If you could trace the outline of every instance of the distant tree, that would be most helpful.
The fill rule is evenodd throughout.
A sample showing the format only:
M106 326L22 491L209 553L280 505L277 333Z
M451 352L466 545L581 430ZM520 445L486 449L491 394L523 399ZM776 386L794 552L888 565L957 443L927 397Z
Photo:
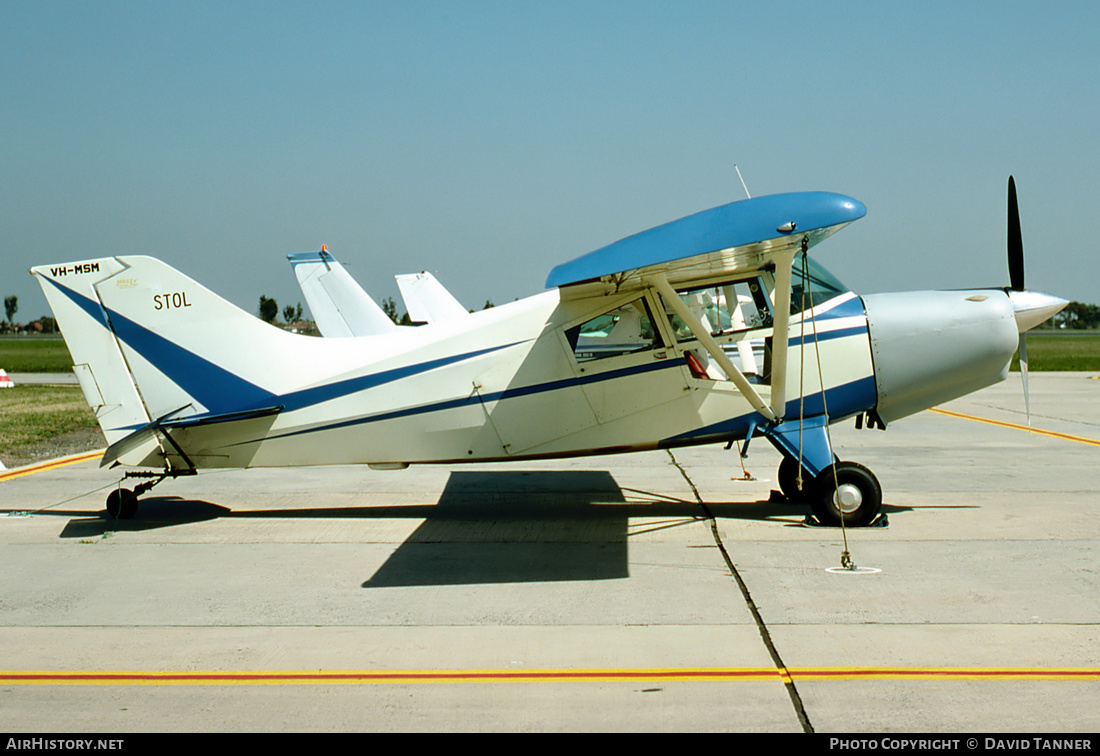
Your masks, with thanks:
M295 315L295 322L301 321L303 316L303 308L300 302L297 305Z
M399 316L396 304L391 296L381 301L381 308L386 315L396 324L405 326L412 325L412 321L407 311Z
M1056 318L1060 325L1070 329L1088 329L1100 327L1100 306L1071 301Z
M491 300L487 299L484 306L483 305L483 310L486 310L495 307L494 303Z
M6 318L9 324L13 324L13 318L18 309L17 296L10 296L4 298L4 303Z
M283 317L286 323L289 324L296 322L296 311L294 305L286 305L283 309Z
M29 334L39 333L50 334L57 333L59 330L54 319L48 316L44 316L36 320L32 321L24 325L17 329L11 329L17 332L21 332Z
M259 317L265 322L273 324L278 315L278 306L276 300L269 298L261 294L259 301Z
M388 297L380 303L383 311L394 323L398 323L397 308L395 302L392 297Z

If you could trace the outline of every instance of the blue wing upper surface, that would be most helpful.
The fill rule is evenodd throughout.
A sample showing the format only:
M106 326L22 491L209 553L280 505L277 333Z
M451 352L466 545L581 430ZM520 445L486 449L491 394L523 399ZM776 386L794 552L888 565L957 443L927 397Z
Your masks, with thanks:
M821 192L800 192L764 196L731 203L694 214L633 235L555 267L546 281L546 287L564 286L630 271L671 266L690 258L733 252L722 256L723 263L736 265L735 261L753 259L757 262L769 252L800 244L804 237L810 247L841 227L866 215L866 206L857 200L840 194Z

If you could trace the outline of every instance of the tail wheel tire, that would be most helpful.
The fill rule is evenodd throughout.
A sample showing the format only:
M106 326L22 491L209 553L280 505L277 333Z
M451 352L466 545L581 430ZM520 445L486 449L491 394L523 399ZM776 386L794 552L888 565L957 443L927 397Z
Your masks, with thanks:
M881 487L877 479L869 469L856 463L844 461L836 463L823 471L815 480L815 489L812 501L812 510L818 521L825 525L838 526L842 524L851 527L860 527L868 525L877 517L881 509L882 499Z
M111 518L116 519L129 519L133 517L137 510L138 506L138 497L129 489L122 488L113 490L108 494L106 502L106 509Z

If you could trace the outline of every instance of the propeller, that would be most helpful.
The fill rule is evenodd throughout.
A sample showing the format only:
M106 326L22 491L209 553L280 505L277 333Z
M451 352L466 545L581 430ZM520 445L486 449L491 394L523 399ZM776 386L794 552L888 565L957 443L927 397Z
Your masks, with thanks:
M1007 251L1010 286L1010 300L1012 292L1025 292L1024 277L1023 244L1016 186L1014 177L1010 175L1008 182L1008 206ZM1026 339L1026 329L1020 329L1018 351L1021 375L1025 401L1025 407L1029 429L1031 428Z
M1008 182L1008 213L1007 246L1010 286L1011 291L1024 291L1024 269L1022 236L1016 188L1014 178L1010 176Z
M1028 382L1028 365L1026 339L1026 332L1053 316L1067 305L1068 301L1054 296L1025 289L1024 276L1023 246L1016 187L1014 178L1010 176L1008 183L1008 207L1007 250L1010 284L1005 290L1012 305L1019 334L1018 353L1029 429L1031 427Z

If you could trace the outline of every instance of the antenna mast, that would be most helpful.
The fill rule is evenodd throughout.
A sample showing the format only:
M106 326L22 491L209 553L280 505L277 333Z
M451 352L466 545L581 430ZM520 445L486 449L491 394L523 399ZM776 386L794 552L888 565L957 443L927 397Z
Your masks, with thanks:
M741 182L745 192L748 198L751 199L751 195L738 168L737 164L735 164L734 167Z

